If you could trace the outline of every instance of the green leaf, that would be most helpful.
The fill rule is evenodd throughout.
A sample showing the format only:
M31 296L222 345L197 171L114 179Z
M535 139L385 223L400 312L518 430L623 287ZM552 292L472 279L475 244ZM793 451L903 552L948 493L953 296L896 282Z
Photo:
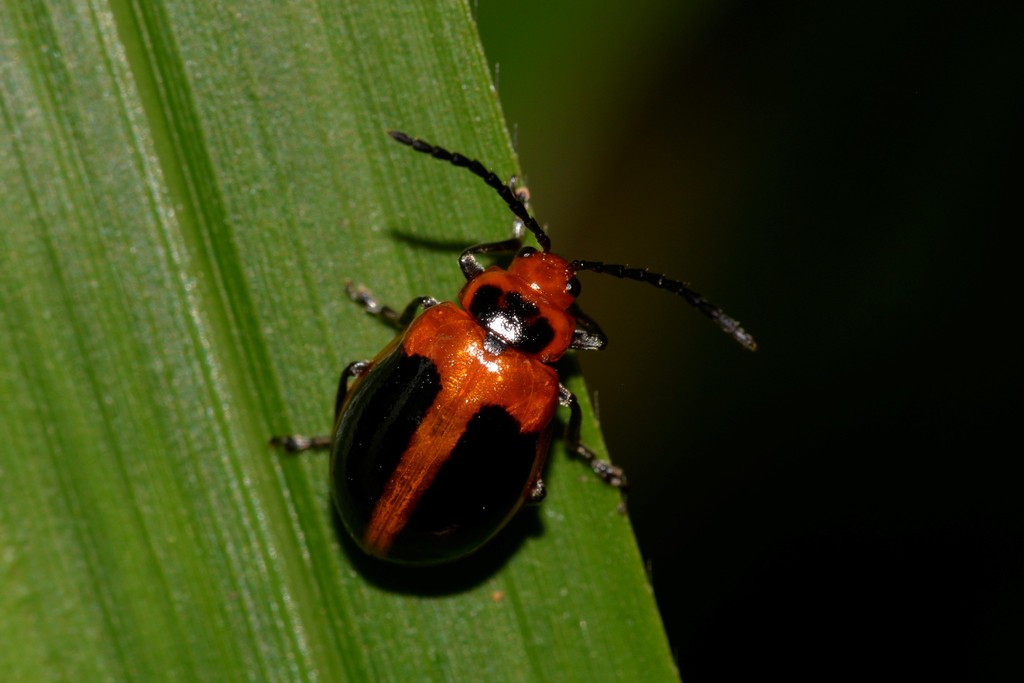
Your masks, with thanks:
M337 373L350 360L370 358L391 337L387 328L346 300L344 281L364 282L384 301L400 306L417 294L452 298L462 279L454 257L466 244L508 237L512 219L503 203L473 176L397 145L384 133L394 127L482 159L504 177L516 170L509 140L467 3L268 2L5 0L0 5L0 371L4 443L0 466L0 669L13 681L81 680L674 680L676 673L627 518L616 511L618 496L556 446L547 473L549 500L522 515L478 557L438 570L409 570L371 563L344 541L331 513L325 456L284 457L266 445L271 433L329 431ZM603 454L597 427L589 416L583 437ZM575 376L570 384L585 400L586 390Z

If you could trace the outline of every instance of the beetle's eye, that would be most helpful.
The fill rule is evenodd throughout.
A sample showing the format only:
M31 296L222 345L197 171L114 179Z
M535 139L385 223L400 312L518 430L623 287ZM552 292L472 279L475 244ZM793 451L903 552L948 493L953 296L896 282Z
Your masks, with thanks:
M566 283L566 292L574 298L578 297L581 291L581 284L578 278L574 277Z
M518 258L523 258L528 257L532 255L537 251L535 248L527 246L522 248L517 255Z

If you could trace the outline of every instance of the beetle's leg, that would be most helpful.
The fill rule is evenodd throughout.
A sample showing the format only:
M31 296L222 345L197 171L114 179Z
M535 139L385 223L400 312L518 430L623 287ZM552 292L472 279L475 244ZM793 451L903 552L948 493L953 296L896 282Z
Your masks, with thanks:
M565 437L568 447L579 457L589 464L592 470L603 480L610 485L620 489L624 492L628 489L628 481L622 469L598 458L594 453L580 441L580 432L582 416L582 412L575 395L560 383L559 388L559 403L570 408L570 418L566 431Z
M607 343L607 338L596 322L581 310L577 305L573 303L568 312L576 319L576 323L570 348L578 350L601 350Z
M511 239L499 242L479 244L469 248L462 252L459 259L460 266L467 280L471 280L485 270L475 257L479 254L486 254L507 253L517 251L521 246L526 231L526 227L522 219L517 216L513 223L513 235ZM529 199L528 189L517 187L517 176L512 176L507 184L508 188L519 201L525 206Z
M309 437L301 435L274 436L270 441L271 445L283 447L287 451L292 453L310 450L325 450L331 448L333 440L332 436L315 436ZM371 361L356 361L345 367L340 376L336 397L335 414L335 423L348 390L348 383L351 378L363 375L373 366Z
M421 296L415 298L406 306L401 315L398 316L394 323L399 329L405 329L412 321L421 310L426 310L441 303L436 298L427 296Z
M297 434L295 435L275 436L271 438L270 443L273 446L279 446L289 453L295 453L310 450L325 450L330 448L332 444L332 436L315 436L309 437Z
M546 489L542 479L539 476L531 488L527 498L526 503L530 505L535 505L543 501L546 496Z
M513 175L510 178L507 185L517 200L525 206L529 211L530 192L526 186L519 186L519 180L517 176ZM525 226L522 225L521 221L516 221L520 224L519 231L520 233L525 231Z
M459 258L459 264L467 280L471 280L484 271L484 267L476 260L476 255L481 254L507 253L517 251L522 245L522 239L521 235L499 242L487 243L476 245L463 251ZM515 222L521 226L521 221Z
M393 326L401 330L406 328L420 310L425 310L438 304L438 300L432 297L423 296L413 299L400 314L390 307L379 303L369 290L360 285L355 285L348 280L345 284L346 292L350 298L358 304L368 313L379 316Z
M348 390L348 383L351 378L356 377L360 377L371 369L373 364L371 361L356 361L345 367L340 376L336 395L335 412L335 423L337 421Z
M519 187L518 182L518 177L514 175L510 177L507 185L517 200L529 211L530 192L526 186ZM521 243L526 233L526 226L521 218L517 216L513 223L513 237Z

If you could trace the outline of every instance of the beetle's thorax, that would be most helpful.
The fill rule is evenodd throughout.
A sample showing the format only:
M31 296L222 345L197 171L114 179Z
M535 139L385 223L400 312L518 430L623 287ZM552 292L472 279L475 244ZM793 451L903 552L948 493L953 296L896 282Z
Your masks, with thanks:
M565 311L574 302L574 296L567 291L568 283L574 279L574 273L565 260L555 255L541 252L533 252L526 256L517 256L507 270L496 266L488 269L467 283L460 294L461 305L489 332L490 350L498 353L504 348L512 348L536 357L544 363L554 362L564 354L572 340L576 320Z

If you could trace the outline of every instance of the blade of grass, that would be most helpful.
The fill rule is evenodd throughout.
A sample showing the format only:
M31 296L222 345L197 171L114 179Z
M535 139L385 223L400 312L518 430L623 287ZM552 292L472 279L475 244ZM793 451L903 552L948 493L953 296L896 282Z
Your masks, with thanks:
M343 281L356 280L396 306L421 293L449 299L461 283L454 256L462 245L507 236L511 218L504 206L472 177L397 146L384 133L397 127L481 158L505 175L516 167L466 3L253 2L238 6L204 2L7 2L0 3L0 241L0 384L6 440L0 465L0 668L16 680L171 679L238 680L672 680L676 675L627 519L615 512L617 498L557 447L548 471L549 497L471 561L438 570L404 570L370 564L342 540L331 515L324 457L286 458L266 448L270 433L327 430L337 372L349 360L371 357L390 334L344 299ZM602 445L592 417L583 430L589 444Z

